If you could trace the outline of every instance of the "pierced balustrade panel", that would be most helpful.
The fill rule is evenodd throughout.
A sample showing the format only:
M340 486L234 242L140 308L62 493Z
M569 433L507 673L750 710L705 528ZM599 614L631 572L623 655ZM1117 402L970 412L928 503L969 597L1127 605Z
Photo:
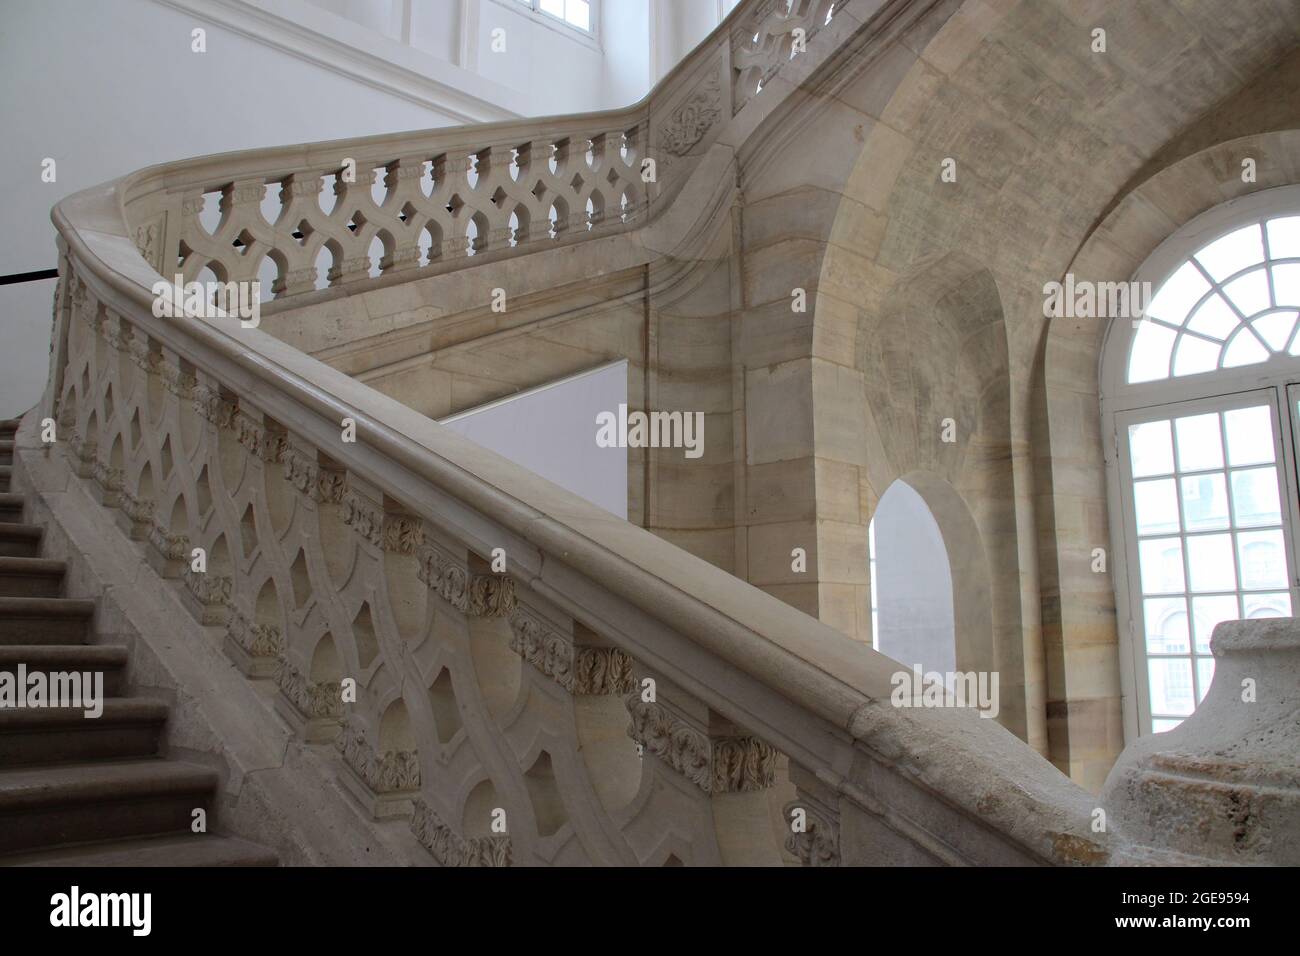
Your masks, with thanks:
M625 129L603 130L430 154L397 156L383 162L358 162L340 154L337 166L298 171L276 180L234 180L210 189L195 187L179 196L180 225L174 259L185 281L247 282L271 279L261 295L280 298L505 249L529 250L550 243L611 232L643 219L650 199L641 172L645 134L641 124ZM139 246L151 263L159 259L154 231Z

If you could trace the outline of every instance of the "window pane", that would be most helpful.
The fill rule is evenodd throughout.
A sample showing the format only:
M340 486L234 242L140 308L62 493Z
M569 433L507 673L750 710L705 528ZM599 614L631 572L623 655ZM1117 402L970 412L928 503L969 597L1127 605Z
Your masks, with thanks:
M1243 602L1245 609L1245 618L1249 620L1291 616L1291 601L1289 592L1284 592L1243 595Z
M566 18L568 22L581 29L590 30L590 9L587 0L567 0L567 7Z
M1225 479L1222 472L1181 478L1181 486L1185 531L1199 531L1225 529L1229 526L1228 502Z
M1157 421L1133 425L1129 429L1130 450L1132 474L1136 477L1169 474L1174 471L1170 421Z
M1235 524L1239 527L1255 527L1263 525L1276 525L1281 523L1281 513L1276 469L1272 466L1232 472L1231 477Z
M1162 733L1173 729L1181 724L1182 720L1164 719L1152 719L1152 725L1153 733Z
M1295 324L1296 312L1273 312L1255 320L1253 324L1256 331L1269 347L1275 351L1285 351L1290 341Z
M1146 314L1180 326L1190 310L1210 289L1210 285L1193 263L1187 262L1174 273L1157 292L1147 310Z
M1187 539L1188 563L1191 579L1191 590L1201 592L1235 590L1236 578L1232 550L1231 536L1227 534L1194 536Z
M1274 446L1271 413L1268 406L1257 406L1249 408L1236 409L1225 412L1225 429L1227 437L1229 463L1234 466L1268 463L1274 462Z
M1300 307L1300 264L1280 264L1272 267L1275 299L1278 306Z
M1213 657L1201 657L1196 659L1197 675L1197 704L1203 700L1213 679L1215 661Z
M564 18L564 0L540 0L540 9L546 13L562 19Z
M1181 471L1196 471L1223 467L1223 456L1218 413L1179 418L1175 425L1177 433L1179 466Z
M1237 315L1217 293L1208 298L1194 313L1187 325L1189 329L1223 340L1236 328L1240 321Z
M1238 547L1241 565L1242 589L1253 590L1287 587L1287 571L1283 545L1282 530L1245 532L1238 535Z
M1150 321L1142 321L1134 338L1130 360L1128 381L1132 383L1160 380L1168 377L1170 366L1169 361L1176 334L1173 330Z
M1174 361L1173 374L1177 376L1196 374L1215 370L1218 366L1218 361L1221 350L1221 345L1188 335L1182 335L1179 339Z
M1148 594L1165 594L1182 592L1184 588L1184 575L1181 538L1148 539L1139 543L1140 571L1143 593Z
M1152 654L1189 653L1189 639L1185 597L1145 599L1143 608L1147 651Z
M1247 329L1243 330L1235 336L1225 351L1222 365L1226 368L1233 368L1267 361L1269 353L1266 347Z
M1134 489L1136 523L1139 536L1174 533L1179 530L1178 506L1174 479L1159 479L1157 480L1135 482Z
M1203 248L1195 257L1218 283L1246 267L1264 260L1260 227L1257 223L1232 232Z
M1194 637L1197 653L1210 653L1210 640L1214 627L1223 621L1236 620L1238 616L1238 602L1236 596L1217 596L1195 597L1192 600Z
M1300 216L1273 219L1266 224L1270 257L1274 259L1283 258L1300 258Z
M1187 658L1163 659L1153 658L1148 661L1149 682L1151 697L1151 710L1153 714L1187 716L1194 710L1191 660Z
M1248 318L1272 307L1265 270L1261 268L1237 279L1223 287L1223 292L1242 314Z

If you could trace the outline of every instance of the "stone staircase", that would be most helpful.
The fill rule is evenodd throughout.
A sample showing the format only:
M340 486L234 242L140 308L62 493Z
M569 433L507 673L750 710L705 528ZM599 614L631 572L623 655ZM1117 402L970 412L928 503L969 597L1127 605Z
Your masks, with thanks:
M103 713L88 719L81 708L0 709L0 864L67 866L248 866L277 864L275 854L246 841L213 833L192 834L193 810L203 808L212 827L219 775L207 767L167 758L160 753L161 735L169 713L165 701L125 695L128 654L126 646L93 644L94 601L64 597L66 564L41 557L42 528L24 523L25 499L10 491L16 421L0 422L0 672L16 673L20 664L28 671L103 673Z

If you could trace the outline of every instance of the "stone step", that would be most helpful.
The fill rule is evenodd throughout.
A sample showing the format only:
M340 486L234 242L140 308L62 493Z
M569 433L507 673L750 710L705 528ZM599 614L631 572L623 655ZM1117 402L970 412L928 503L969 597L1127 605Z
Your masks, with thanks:
M0 522L22 523L26 501L25 496L8 492L0 493ZM0 442L0 447L5 443Z
M119 697L125 689L128 652L124 645L49 644L45 645L0 644L0 670L15 673L19 664L24 664L29 672L74 671L103 673L104 694L109 697Z
M11 487L12 473L12 465L0 466L0 493L8 493Z
M11 437L7 439L0 439L0 465L12 465L15 443Z
M30 557L10 557L0 557L0 596L39 598L53 598L62 596L66 563L58 560Z
M1 857L0 864L8 866L49 867L254 867L278 866L278 859L272 851L241 839L213 834L169 835L89 844Z
M196 765L153 758L0 770L0 854L47 847L189 831L194 808L210 811L219 777L215 771Z
M102 714L90 719L82 707L0 709L0 766L16 767L87 761L150 757L157 754L160 736L169 711L165 702L147 698L111 698L102 701Z
M8 419L4 420L0 420L0 438L12 440L20 424L20 419Z
M86 643L89 632L89 624L94 612L94 601L78 599L14 597L0 596L0 644L24 644L61 645Z
M43 532L42 527L38 525L8 522L0 524L0 556L17 557L36 557L39 553Z

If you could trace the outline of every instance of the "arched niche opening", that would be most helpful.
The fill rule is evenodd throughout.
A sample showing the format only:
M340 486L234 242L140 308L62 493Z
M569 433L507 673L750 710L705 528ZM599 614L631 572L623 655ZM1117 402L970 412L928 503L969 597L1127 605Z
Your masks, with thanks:
M993 638L989 563L976 525L962 497L943 479L918 471L893 482L880 499L868 529L871 572L873 648L909 666L920 664L924 672L991 672L997 667Z

